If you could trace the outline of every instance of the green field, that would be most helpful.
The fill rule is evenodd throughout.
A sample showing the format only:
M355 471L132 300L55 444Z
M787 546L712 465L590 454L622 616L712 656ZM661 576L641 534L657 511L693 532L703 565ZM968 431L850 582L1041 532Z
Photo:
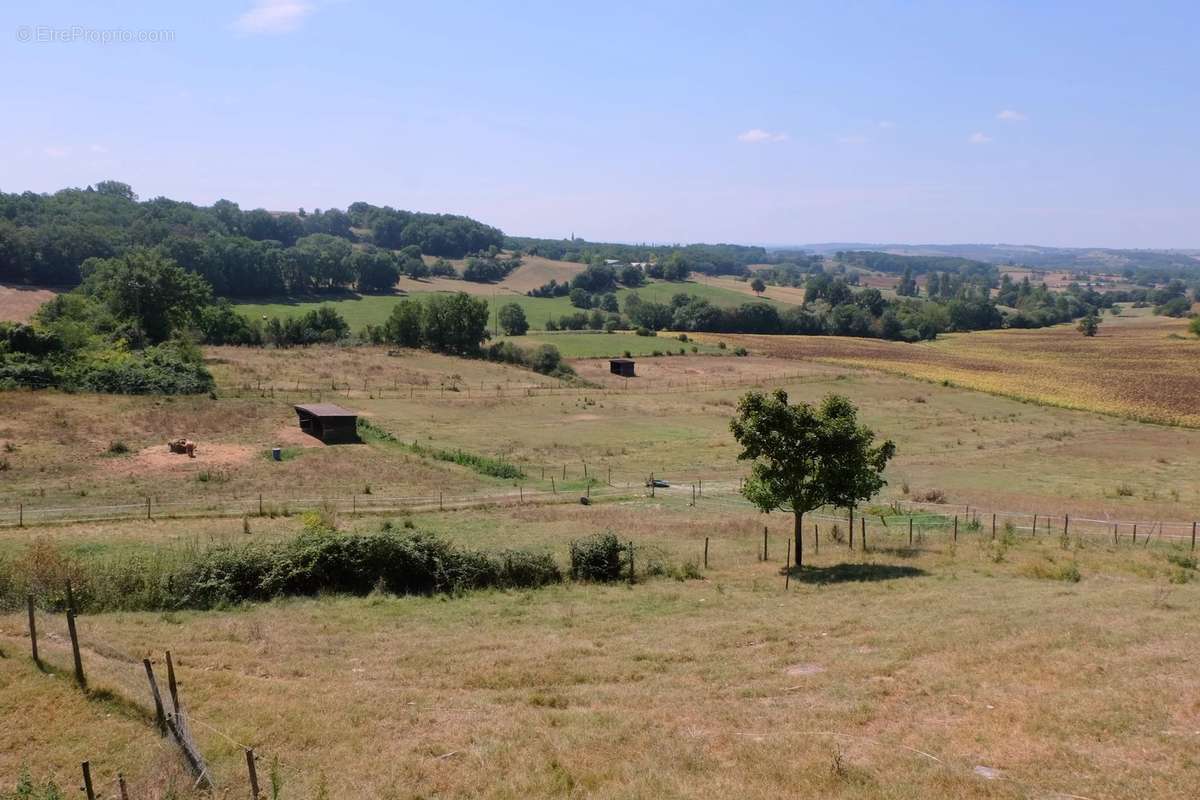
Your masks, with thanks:
M698 353L721 353L720 349L711 345L702 345L692 342L685 343L670 335L664 334L649 337L628 333L586 332L548 332L504 338L522 346L551 344L558 348L565 358L593 358L616 357L628 352L633 356L646 356L669 351L677 353L681 347L690 353L695 346Z
M386 320L395 304L406 295L372 295L342 294L327 300L313 297L275 299L265 303L238 303L239 310L251 318L298 315L322 305L333 306L347 321L353 330L358 330L368 324L381 324ZM677 283L656 281L634 290L622 288L616 292L621 304L629 293L635 292L643 299L666 303L676 294L682 292L703 298L720 307L734 307L755 299L728 289L691 282ZM516 303L522 307L533 329L542 330L549 319L556 319L576 310L566 297L550 298L535 298L496 289L495 293L485 294L479 291L479 285L464 283L464 288L487 300L493 313L502 305ZM781 309L790 307L785 302L762 300ZM406 296L417 297L431 292L411 292Z

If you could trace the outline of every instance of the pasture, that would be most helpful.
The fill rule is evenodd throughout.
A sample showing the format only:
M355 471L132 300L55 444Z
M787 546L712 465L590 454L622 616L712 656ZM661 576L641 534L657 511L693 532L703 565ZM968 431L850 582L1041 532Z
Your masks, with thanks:
M1186 541L1122 527L1117 543L1082 526L1049 530L966 524L954 539L948 517L966 507L1117 520L1182 521L1200 517L1200 431L1025 401L860 365L829 352L760 354L763 344L746 336L749 358L729 354L739 336L710 337L696 347L672 338L593 333L536 334L521 339L556 343L591 386L575 387L511 366L380 347L205 348L219 387L214 398L103 397L27 392L0 393L0 577L31 570L52 586L73 569L184 559L209 548L291 541L305 524L299 512L316 504L347 534L410 526L489 553L518 548L550 555L565 569L572 539L607 530L635 544L640 572L635 586L578 584L425 597L319 595L199 611L111 611L78 618L91 695L74 690L64 616L42 609L37 618L46 673L31 664L23 609L0 609L0 774L11 784L22 767L67 787L78 785L78 762L88 758L105 797L121 769L134 797L191 796L191 781L177 753L157 734L140 659L171 649L194 735L222 795L245 794L244 744L257 749L261 784L280 780L281 797L776 797L784 795L854 798L1188 797L1198 771L1193 742L1200 707L1189 650L1200 632L1196 565ZM727 426L737 400L749 388L777 388L809 402L836 391L858 402L864 422L898 444L883 495L861 510L869 540L848 545L844 512L815 514L806 525L806 569L783 575L790 517L759 514L737 495L743 465ZM329 448L297 431L292 404L319 400L345 405L394 438ZM91 510L151 497L154 518L14 526L13 507ZM637 346L685 348L685 355L638 357L638 379L610 376L606 356ZM525 477L503 480L429 454L435 449L501 459ZM944 497L947 511L916 517L911 541L901 504ZM486 506L460 509L404 500L441 494L484 498ZM196 439L197 459L165 453L172 435ZM651 494L643 484L650 473L672 484ZM1154 345L1148 327L1120 323ZM864 343L815 337L813 345Z

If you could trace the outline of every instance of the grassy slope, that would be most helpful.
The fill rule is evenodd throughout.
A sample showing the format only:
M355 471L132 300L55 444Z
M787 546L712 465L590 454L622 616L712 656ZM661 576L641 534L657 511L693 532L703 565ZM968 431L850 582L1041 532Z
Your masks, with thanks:
M369 323L380 324L386 320L400 295L341 295L328 300L313 298L286 298L264 303L239 303L239 310L251 317L296 315L324 304L334 306L347 320L353 329L358 329ZM620 301L633 290L644 299L667 303L676 293L683 292L702 297L719 306L733 307L755 299L735 290L693 282L675 283L656 281L634 290L620 289L617 294ZM567 298L534 298L505 291L498 285L493 296L479 290L479 286L459 281L453 283L462 285L487 300L493 312L501 305L516 303L521 306L534 329L543 329L547 320L576 311ZM786 303L764 299L781 309L788 307ZM410 296L418 296L426 292L410 291Z
M550 332L534 333L518 337L507 337L508 340L525 347L542 344L552 344L567 358L604 358L621 356L626 350L635 356L647 356L654 352L677 352L681 347L690 353L693 346L701 353L721 353L720 349L713 345L695 345L690 342L685 343L665 333L658 336L646 337L628 333L588 332Z
M872 527L873 554L851 553L825 538L809 569L784 592L780 566L788 519L741 514L704 502L695 510L682 497L646 503L418 516L416 522L474 546L543 548L565 561L568 540L607 527L637 542L643 558L698 562L708 536L710 567L702 581L651 580L635 588L572 586L529 592L475 594L453 600L379 597L295 600L213 612L103 614L81 618L85 639L105 645L84 655L97 685L127 694L146 707L135 656L169 647L177 654L184 700L195 716L258 748L265 764L278 757L287 797L310 797L337 774L352 774L359 794L384 797L397 784L416 796L551 797L582 791L593 797L775 798L783 795L842 798L1189 797L1195 762L1190 734L1200 693L1188 665L1200 618L1188 612L1200 599L1200 585L1166 585L1177 572L1161 550L1072 543L1064 550L1054 536L996 547L986 535L964 533L953 548L945 536L917 529L917 548L907 549L903 533ZM12 775L22 762L71 786L83 749L107 770L146 771L147 746L131 732L115 737L102 726L65 727L33 749L22 739L0 749L0 774ZM52 699L26 658L0 660L6 688L0 720L42 719ZM195 733L220 786L244 784L242 750L200 726ZM19 653L22 617L0 614L0 647ZM1039 578L1074 563L1083 577L1079 584ZM771 562L757 561L763 521L771 526ZM989 780L975 773L977 765L999 771L1005 780ZM63 668L70 656L61 646L48 655ZM143 525L130 527L152 542L158 527ZM377 528L377 519L345 524Z

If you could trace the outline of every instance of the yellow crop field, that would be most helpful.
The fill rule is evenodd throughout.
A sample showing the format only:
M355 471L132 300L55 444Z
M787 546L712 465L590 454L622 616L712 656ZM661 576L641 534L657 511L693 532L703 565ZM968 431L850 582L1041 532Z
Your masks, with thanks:
M1045 404L1108 414L1151 422L1200 428L1200 340L1187 335L1186 321L1159 317L1106 318L1097 337L1084 337L1071 325L1034 330L1003 330L946 335L933 342L909 344L871 339L745 335L696 335L698 341L721 340L767 355L876 369L929 381L939 382Z

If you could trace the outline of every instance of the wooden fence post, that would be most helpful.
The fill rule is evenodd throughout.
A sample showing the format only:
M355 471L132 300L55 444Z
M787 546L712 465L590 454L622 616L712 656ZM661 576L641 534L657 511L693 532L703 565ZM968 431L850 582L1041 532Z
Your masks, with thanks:
M172 703L172 707L174 715L179 715L180 711L178 697L177 685L176 680L171 653L168 649L165 654L168 674L168 688Z
M40 660L38 650L35 614L35 605L33 595L28 595L27 600L28 620L33 662L40 666Z
M819 524L814 523L814 555L819 555Z
M854 519L854 509L852 505L849 509L849 514L848 525L849 529L848 536L848 546L850 550L854 550L854 527L853 523Z
M706 536L704 546L704 568L708 570L708 561L709 541L709 537Z
M635 583L635 572L634 549L634 543L630 540L628 544L629 552L629 584L632 585Z
M252 748L245 748L245 756L250 785L252 800L260 800L260 795L255 762L256 758Z
M146 516L147 520L151 519L151 498L148 496L146 499Z
M762 560L767 562L768 558L768 527L764 525L763 532L763 537Z
M144 667L150 686L155 707L156 718L156 722L162 736L167 734L166 718L160 693L159 688L155 679L152 665L150 660L147 658L142 660Z
M954 517L953 530L953 541L956 542L958 535L958 516L957 513Z
M910 514L908 522L908 545L911 547L913 543L913 518L911 514Z
M19 508L18 527L23 527L23 503L19 503Z
M1135 522L1132 527L1132 542L1135 546L1137 542L1137 525Z
M120 800L129 800L126 783L122 773L118 773L118 783Z
M87 686L82 664L77 632L75 616L75 612L72 608L68 608L67 613L67 619L69 635L71 640L73 655L75 680L79 687L86 691Z
M1064 522L1063 535L1067 536L1069 532L1069 515L1066 513L1064 513Z
M787 554L785 560L785 590L789 588L790 580L791 557L792 545L791 537L788 537L787 542Z
M87 800L96 800L90 770L90 763L84 760L81 764L85 793Z
M1037 516L1036 512L1033 516L1033 523L1032 528L1033 536L1036 537L1037 533Z
M1193 521L1192 525L1191 542L1191 550L1194 551L1196 546L1197 522Z
M443 492L439 489L439 510L442 511L444 510L443 497Z
M865 515L860 515L860 522L861 544L863 552L868 550L867 538L866 519Z
M551 476L552 488L553 494L557 494L556 482L553 476Z

